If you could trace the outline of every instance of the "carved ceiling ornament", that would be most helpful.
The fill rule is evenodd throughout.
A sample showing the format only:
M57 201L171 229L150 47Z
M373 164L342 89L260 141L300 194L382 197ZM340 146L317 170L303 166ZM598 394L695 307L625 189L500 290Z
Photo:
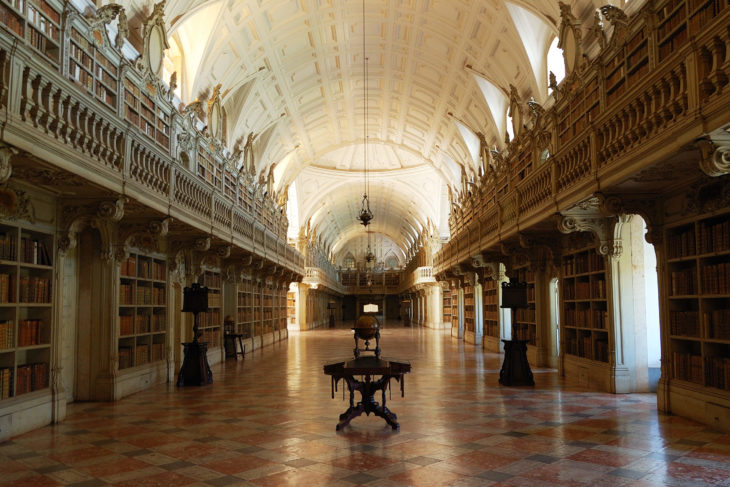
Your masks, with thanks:
M706 174L711 177L717 177L730 174L730 141L718 141L719 144L725 144L719 146L712 140L708 138L697 139L696 143L700 151L701 156L699 161L700 169Z
M608 195L596 194L601 200L604 213L615 215L627 215L638 214L644 221L647 228L647 232L644 237L649 244L660 245L663 240L663 234L662 230L663 222L663 214L662 210L661 199L655 195Z
M146 20L143 25L143 41L144 43L141 58L137 60L137 69L144 74L156 82L161 69L164 57L164 51L169 48L164 20L164 9L166 0L163 0L154 6L152 13Z
M127 258L132 248L142 249L151 252L160 252L162 245L162 239L167 236L169 223L172 219L168 217L161 220L152 220L148 222L134 224L126 223L120 227L120 239L121 244L118 249L118 253L117 260L121 261Z
M612 23L613 31L609 44L612 46L617 46L621 43L625 42L628 29L628 17L622 9L611 5L600 6L601 13L604 19Z
M510 83L510 101L508 113L512 120L513 132L515 138L518 138L522 131L522 127L523 123L520 103L520 97L516 87Z
M561 19L561 23L559 27L559 36L558 48L562 49L565 66L565 77L570 78L579 69L582 58L582 34L579 20L572 14L570 5L559 1Z
M110 3L97 8L95 14L90 18L92 35L97 46L100 47L105 44L112 45L108 37L108 33L106 26L118 17L117 34L114 41L113 47L119 50L123 47L125 41L129 34L129 28L125 8L118 4Z
M616 218L606 217L602 211L602 199L597 196L592 196L559 213L557 219L558 229L561 233L568 234L574 232L590 232L597 238L599 243L597 251L601 255L616 257L621 256L621 241L614 238L614 226Z
M0 184L4 184L8 181L12 174L13 169L11 162L12 157L18 153L18 150L13 147L3 143L0 143Z
M35 221L35 210L30 197L25 191L15 188L8 184L4 184L0 186L0 215L10 220L24 220L34 224Z
M604 26L601 17L600 10L596 10L594 13L594 18L593 25L590 27L589 32L597 41L599 45L601 50L605 49L607 45L606 34L605 36Z
M209 136L217 140L222 140L222 126L223 126L221 102L220 97L220 90L222 85L220 83L214 87L212 95L208 102L207 111L208 130Z

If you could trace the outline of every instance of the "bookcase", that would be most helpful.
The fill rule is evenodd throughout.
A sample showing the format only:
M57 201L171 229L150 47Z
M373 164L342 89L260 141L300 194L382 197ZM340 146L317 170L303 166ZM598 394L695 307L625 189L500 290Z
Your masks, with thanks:
M451 289L451 316L452 336L456 336L454 334L458 334L459 324L459 305L458 288Z
M221 188L221 178L222 176L221 169L211 152L201 145L198 145L197 158L197 172L198 176L217 188Z
M463 310L464 314L464 339L469 343L475 343L476 339L476 321L475 298L475 287L471 285L467 284L464 287L464 306Z
M597 79L594 75L585 85L573 98L566 102L568 105L564 110L560 110L558 116L558 138L561 145L565 145L578 134L588 127L591 122L595 120L599 113L600 108L599 101L599 92Z
M296 294L293 292L287 292L286 296L287 302L287 325L296 325L297 322L296 317Z
M0 400L48 388L51 353L52 321L52 291L54 238L52 233L0 220Z
M253 335L253 308L252 285L250 280L245 280L237 284L237 304L236 321L237 325L236 332L242 335L242 339L250 339Z
M209 351L220 347L222 338L221 332L222 320L222 309L221 278L220 273L216 271L206 270L199 278L198 282L200 285L208 288L208 311L203 313L199 313L198 318L199 321L198 328L200 335L200 341L207 342Z
M512 339L527 340L528 350L532 356L535 352L529 348L536 346L537 327L536 318L535 293L535 274L529 267L528 262L520 262L514 266L514 272L519 282L525 282L527 285L527 293L528 307L523 309L517 309L514 317L513 328L515 335Z
M489 278L483 280L482 284L483 306L483 336L490 337L500 338L499 309L499 283L493 279Z
M646 75L649 69L649 50L648 29L647 25L642 25L638 30L629 34L625 45L615 50L604 66L606 101L609 106L622 96L627 88L636 84Z
M665 228L665 249L667 258L666 279L669 288L667 295L668 327L671 363L670 372L671 380L722 390L730 390L730 226L730 211L717 214L709 214Z
M94 44L88 40L76 26L72 25L70 29L71 33L68 46L69 54L68 77L93 97L101 101L104 106L116 112L117 108L118 74L119 59L112 60L102 53Z
M170 116L161 105L157 103L154 94L141 86L145 86L143 82L137 82L128 75L124 80L124 117L132 124L138 127L142 132L159 146L169 152L170 146Z
M444 325L451 325L452 321L451 320L451 306L452 308L451 299L451 290L447 288L443 290L442 305L443 321Z
M275 331L287 330L287 311L288 307L287 298L287 293L286 289L282 288L280 285L275 288L277 299L278 308L277 319L274 326Z
M63 10L61 2L54 0L1 0L0 5L0 25L7 32L22 39L25 39L32 48L40 54L39 58L50 63L53 67L58 68L60 62L61 42L61 14Z
M274 301L275 298L274 291L269 283L263 286L262 292L263 306L262 312L263 314L263 334L266 335L273 333L274 327L274 308L275 310Z
M122 262L120 271L119 320L118 353L120 370L159 362L165 360L165 345L168 326L167 313L167 280L166 263L164 259L141 253L130 253L129 257Z
M609 337L610 322L608 308L606 266L605 257L599 254L589 234L572 234L562 256L561 303L561 334L564 338L564 353L583 359L608 363Z

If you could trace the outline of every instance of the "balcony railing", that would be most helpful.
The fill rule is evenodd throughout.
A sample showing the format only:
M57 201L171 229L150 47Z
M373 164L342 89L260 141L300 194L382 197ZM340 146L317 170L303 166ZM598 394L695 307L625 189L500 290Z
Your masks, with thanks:
M48 11L51 36L30 35L21 11L0 19L0 109L4 129L3 140L59 169L75 174L114 193L127 195L162 213L218 236L300 274L304 272L303 258L300 253L286 244L287 220L281 208L255 184L233 175L235 162L219 143L189 124L188 115L178 111L164 83L139 70L129 58L129 43L121 50L93 37L94 25L69 2L69 14L61 15L64 6L57 0L47 0L44 4ZM66 31L71 35L55 35Z
M710 16L704 11L689 15L693 2L673 1L674 21L662 18L663 8L652 9L663 2L650 2L630 20L624 43L606 47L570 85L580 87L573 92L564 82L555 105L544 111L540 132L548 134L553 154L543 162L536 141L540 138L537 129L525 129L507 148L502 172L495 178L479 180L477 191L456 201L459 207L450 217L451 238L434 257L434 268L439 273L509 238L595 192L599 180L601 188L608 188L678 152L692 147L696 140L730 123L730 91L727 87L730 70L730 29L730 2L704 2L702 8L719 9ZM640 65L631 64L640 58Z

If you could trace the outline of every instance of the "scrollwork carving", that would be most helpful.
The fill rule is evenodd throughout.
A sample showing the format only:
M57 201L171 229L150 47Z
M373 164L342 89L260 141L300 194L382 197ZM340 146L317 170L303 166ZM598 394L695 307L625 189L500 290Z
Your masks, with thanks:
M718 146L710 139L703 138L696 141L698 147L701 155L699 164L702 171L710 177L716 177L730 174L730 145L724 146Z
M12 174L12 166L11 161L12 157L18 153L17 149L14 148L5 144L0 144L0 184L4 184L8 181Z
M602 16L613 25L613 33L611 37L610 44L615 46L619 43L625 40L628 27L628 17L622 9L611 5L606 5L599 8Z
M127 197L120 197L114 201L102 201L99 205L96 214L97 217L116 222L120 221L124 215L124 206L127 201Z

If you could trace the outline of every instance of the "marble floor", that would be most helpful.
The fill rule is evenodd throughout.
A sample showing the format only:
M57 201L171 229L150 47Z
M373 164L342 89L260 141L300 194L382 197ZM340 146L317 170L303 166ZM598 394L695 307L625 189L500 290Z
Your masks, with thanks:
M654 394L615 395L586 391L558 378L555 370L536 369L536 387L499 387L497 380L502 356L480 352L437 331L414 328L385 327L381 341L384 356L409 359L414 369L405 380L405 399L394 391L387 404L398 416L400 431L392 431L381 418L360 416L341 432L334 431L338 415L348 407L340 392L331 400L329 378L322 373L322 363L350 356L353 345L351 331L345 328L292 333L289 340L213 367L215 383L207 387L179 389L170 385L159 385L115 403L80 403L70 405L67 419L61 424L45 427L0 444L0 485L5 486L230 486L493 486L730 486L730 437L685 419L657 414Z

